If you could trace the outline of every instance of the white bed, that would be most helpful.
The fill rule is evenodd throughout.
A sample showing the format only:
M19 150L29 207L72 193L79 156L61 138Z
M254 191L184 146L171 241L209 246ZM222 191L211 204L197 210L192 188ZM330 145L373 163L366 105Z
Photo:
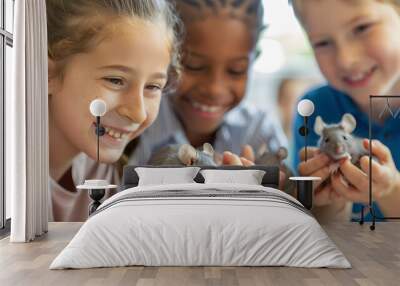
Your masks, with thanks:
M276 189L257 185L221 184L209 184L190 183L156 186L139 186L127 189L106 200L81 228L73 239L51 264L50 269L107 267L135 265L158 266L276 266L350 268L350 264L342 253L330 239L312 215L294 198Z

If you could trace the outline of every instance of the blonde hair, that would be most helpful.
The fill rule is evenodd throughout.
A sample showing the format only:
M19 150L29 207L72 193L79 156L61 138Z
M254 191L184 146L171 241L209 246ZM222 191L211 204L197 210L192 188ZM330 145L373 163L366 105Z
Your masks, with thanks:
M67 61L73 55L79 53L87 52L106 37L102 32L115 20L122 17L133 17L154 22L160 22L164 24L168 32L170 40L171 63L169 67L169 87L178 80L180 68L179 49L182 30L179 18L176 16L174 7L165 0L46 0L47 12L48 46L48 57L56 62L56 67L55 74L62 78L64 69Z
M298 19L301 21L301 13L302 5L301 5L303 1L311 1L309 0L289 0L289 2L293 7L295 13ZM395 6L396 9L399 13L400 11L400 0L377 0L375 1L387 3ZM313 0L316 1L323 1L321 0ZM365 1L363 0L357 0L358 1ZM353 1L357 1L355 0L353 0Z

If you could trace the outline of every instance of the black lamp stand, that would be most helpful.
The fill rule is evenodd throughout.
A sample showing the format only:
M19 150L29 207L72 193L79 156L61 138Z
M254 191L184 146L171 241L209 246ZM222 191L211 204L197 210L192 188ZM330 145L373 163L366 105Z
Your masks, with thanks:
M299 128L299 134L304 137L305 155L305 161L307 161L308 156L307 152L308 142L307 138L309 133L308 126L308 116L303 116L303 121L304 125Z
M101 199L104 197L105 193L105 189L89 189L89 194L90 198L94 201L90 204L89 209L89 216L99 207L101 203ZM105 129L100 123L100 116L96 116L96 128L95 132L97 137L97 163L100 163L99 158L99 148L100 150L99 142L99 138L105 134Z
M101 199L104 197L105 193L105 189L89 189L89 196L93 201L89 206L89 216L94 212L95 212L100 205L101 203Z
M306 179L304 176L304 180L296 180L297 190L297 198L306 208L310 210L312 208L313 200L313 180ZM308 146L308 142L307 138L309 133L308 126L308 116L303 116L303 121L304 125L299 128L299 134L304 137L305 155L305 161L307 161L308 157L307 148Z
M313 185L313 181L307 180L300 180L298 181L297 182L297 198L309 211L312 207L313 201L313 191L312 189Z

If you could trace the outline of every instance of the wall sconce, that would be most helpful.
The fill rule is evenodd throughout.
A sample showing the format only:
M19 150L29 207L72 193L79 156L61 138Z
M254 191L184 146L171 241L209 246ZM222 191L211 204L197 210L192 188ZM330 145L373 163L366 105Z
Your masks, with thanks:
M104 135L105 133L105 129L100 123L100 117L101 117L106 113L107 109L107 107L105 101L101 99L94 99L90 104L90 111L92 115L96 117L96 127L95 132L97 136L97 161L99 164L99 137Z
M314 112L314 105L312 101L307 99L303 99L298 103L297 108L298 113L302 116L303 116L303 121L304 125L299 128L299 131L300 135L304 137L305 153L305 161L307 161L307 152L308 142L307 137L309 133L308 124L308 117L312 115Z

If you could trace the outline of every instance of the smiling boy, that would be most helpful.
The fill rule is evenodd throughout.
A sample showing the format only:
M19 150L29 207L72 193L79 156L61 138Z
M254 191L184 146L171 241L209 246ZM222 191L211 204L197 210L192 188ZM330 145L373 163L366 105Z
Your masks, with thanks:
M314 125L315 118L319 115L327 122L334 123L339 122L344 113L350 113L358 120L354 135L364 138L368 137L368 127L369 95L400 94L400 40L398 36L400 31L399 1L356 0L349 1L339 0L293 0L293 6L309 38L321 71L327 80L328 85L309 92L303 97L312 100L315 105L315 112L310 119L310 126ZM361 168L356 167L348 160L341 162L340 171L334 175L330 173L329 166L332 162L326 155L320 154L316 148L311 150L310 161L298 163L305 158L303 152L299 152L303 145L303 140L297 130L302 124L302 118L297 116L294 123L295 141L295 152L301 156L294 161L301 175L322 177L322 182L331 177L330 184L320 184L315 185L315 212L327 218L349 217L345 207L347 202L353 202L353 213L359 219L360 203L368 203L369 179L369 160L367 156L361 157ZM383 99L374 101L372 119L372 132L374 139L372 145L372 153L378 160L372 162L372 186L377 216L400 216L400 175L398 169L400 165L400 131L399 119L392 118L388 112L384 117L380 115L387 101ZM312 131L308 141L315 146L319 137ZM391 108L400 108L400 100L390 99ZM369 149L369 142L365 139L364 147Z

